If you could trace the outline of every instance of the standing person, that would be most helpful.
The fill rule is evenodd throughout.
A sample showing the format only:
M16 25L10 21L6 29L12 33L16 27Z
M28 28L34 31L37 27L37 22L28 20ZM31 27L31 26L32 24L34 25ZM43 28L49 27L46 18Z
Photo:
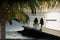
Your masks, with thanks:
M37 16L34 20L33 27L34 25L36 30L38 26L39 26Z
M38 22L37 16L34 20L34 23L37 24Z
M40 31L42 31L42 28L44 24L43 18L41 16L40 22L41 26Z

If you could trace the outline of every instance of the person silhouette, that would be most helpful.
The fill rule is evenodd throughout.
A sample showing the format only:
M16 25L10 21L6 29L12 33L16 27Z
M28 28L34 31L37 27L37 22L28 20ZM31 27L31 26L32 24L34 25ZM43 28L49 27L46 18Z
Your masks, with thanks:
M38 22L37 16L34 20L34 23L37 24Z
M34 20L33 27L34 25L36 30L38 26L39 26L37 16Z
M40 22L41 26L40 31L42 31L42 28L44 24L43 18L41 16Z

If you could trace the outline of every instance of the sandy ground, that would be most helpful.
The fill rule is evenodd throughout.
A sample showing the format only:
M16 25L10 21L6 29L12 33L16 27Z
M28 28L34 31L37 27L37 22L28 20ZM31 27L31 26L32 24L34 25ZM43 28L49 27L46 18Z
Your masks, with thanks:
M50 29L43 27L42 30L43 32L55 35L60 37L60 31L56 30Z

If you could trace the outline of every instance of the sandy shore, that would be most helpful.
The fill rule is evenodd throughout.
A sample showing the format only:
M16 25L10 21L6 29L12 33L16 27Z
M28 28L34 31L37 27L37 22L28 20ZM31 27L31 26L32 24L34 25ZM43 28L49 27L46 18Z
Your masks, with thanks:
M42 31L46 33L52 34L60 37L60 31L56 30L50 29L44 27L42 28L43 30Z

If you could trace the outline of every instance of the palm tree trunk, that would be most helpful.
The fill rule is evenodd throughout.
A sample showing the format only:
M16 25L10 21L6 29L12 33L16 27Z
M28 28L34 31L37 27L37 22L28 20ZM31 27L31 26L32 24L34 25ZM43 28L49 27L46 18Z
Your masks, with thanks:
M1 23L1 40L5 40L5 21L2 20Z

